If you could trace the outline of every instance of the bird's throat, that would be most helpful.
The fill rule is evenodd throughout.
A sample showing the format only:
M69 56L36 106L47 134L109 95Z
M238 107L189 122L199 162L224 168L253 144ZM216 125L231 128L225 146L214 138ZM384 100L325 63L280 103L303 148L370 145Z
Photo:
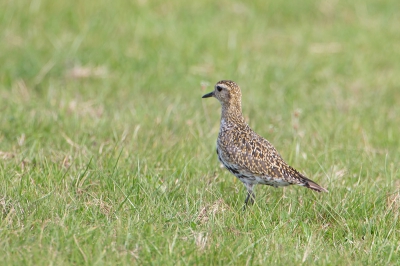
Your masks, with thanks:
M240 124L245 123L242 113L241 106L239 105L223 105L221 111L221 121L225 121L223 122L228 123Z

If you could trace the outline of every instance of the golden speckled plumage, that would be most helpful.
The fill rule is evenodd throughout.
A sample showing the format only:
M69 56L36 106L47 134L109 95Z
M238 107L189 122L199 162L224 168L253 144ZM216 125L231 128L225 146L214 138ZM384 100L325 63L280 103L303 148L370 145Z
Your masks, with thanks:
M317 184L300 173L285 162L270 142L260 136L251 129L245 121L242 114L241 103L241 91L239 87L235 82L227 80L221 80L215 86L214 91L203 96L203 98L214 97L220 101L222 107L221 112L221 122L220 129L217 141L217 152L218 158L227 169L244 183L248 192L245 203L253 203L255 198L252 187L256 184L263 184L277 187L282 186L286 186L294 184L301 185L319 192L328 192Z

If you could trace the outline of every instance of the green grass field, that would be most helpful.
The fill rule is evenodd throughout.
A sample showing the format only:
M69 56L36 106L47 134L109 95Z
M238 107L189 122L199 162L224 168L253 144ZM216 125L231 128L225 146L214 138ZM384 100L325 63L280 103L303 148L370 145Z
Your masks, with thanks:
M105 1L4 1L0 3L0 245L0 265L367 265L400 265L400 21L398 0L254 1L248 3L236 1L157 1L141 0L134 3ZM276 189L265 186L256 186L257 204L242 212L246 188L218 164L215 145L219 127L220 105L216 99L200 99L220 79L233 79L243 88L243 113L252 128L273 143L286 161L329 190L327 194L318 194L298 186Z

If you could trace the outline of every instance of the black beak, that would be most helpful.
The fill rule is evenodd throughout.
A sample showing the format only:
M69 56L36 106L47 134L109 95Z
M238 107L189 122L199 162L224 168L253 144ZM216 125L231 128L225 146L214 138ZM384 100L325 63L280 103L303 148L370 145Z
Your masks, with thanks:
M208 93L202 96L202 98L207 98L215 96L214 95L214 91L209 93Z

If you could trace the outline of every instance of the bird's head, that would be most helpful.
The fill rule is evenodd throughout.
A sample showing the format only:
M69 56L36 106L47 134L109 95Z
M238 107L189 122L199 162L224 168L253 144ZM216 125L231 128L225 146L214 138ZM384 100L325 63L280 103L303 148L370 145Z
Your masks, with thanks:
M217 82L215 86L214 87L214 91L211 92L202 96L202 98L214 97L218 99L220 102L222 106L241 105L241 91L239 87L235 82L228 80L222 80L218 82Z

